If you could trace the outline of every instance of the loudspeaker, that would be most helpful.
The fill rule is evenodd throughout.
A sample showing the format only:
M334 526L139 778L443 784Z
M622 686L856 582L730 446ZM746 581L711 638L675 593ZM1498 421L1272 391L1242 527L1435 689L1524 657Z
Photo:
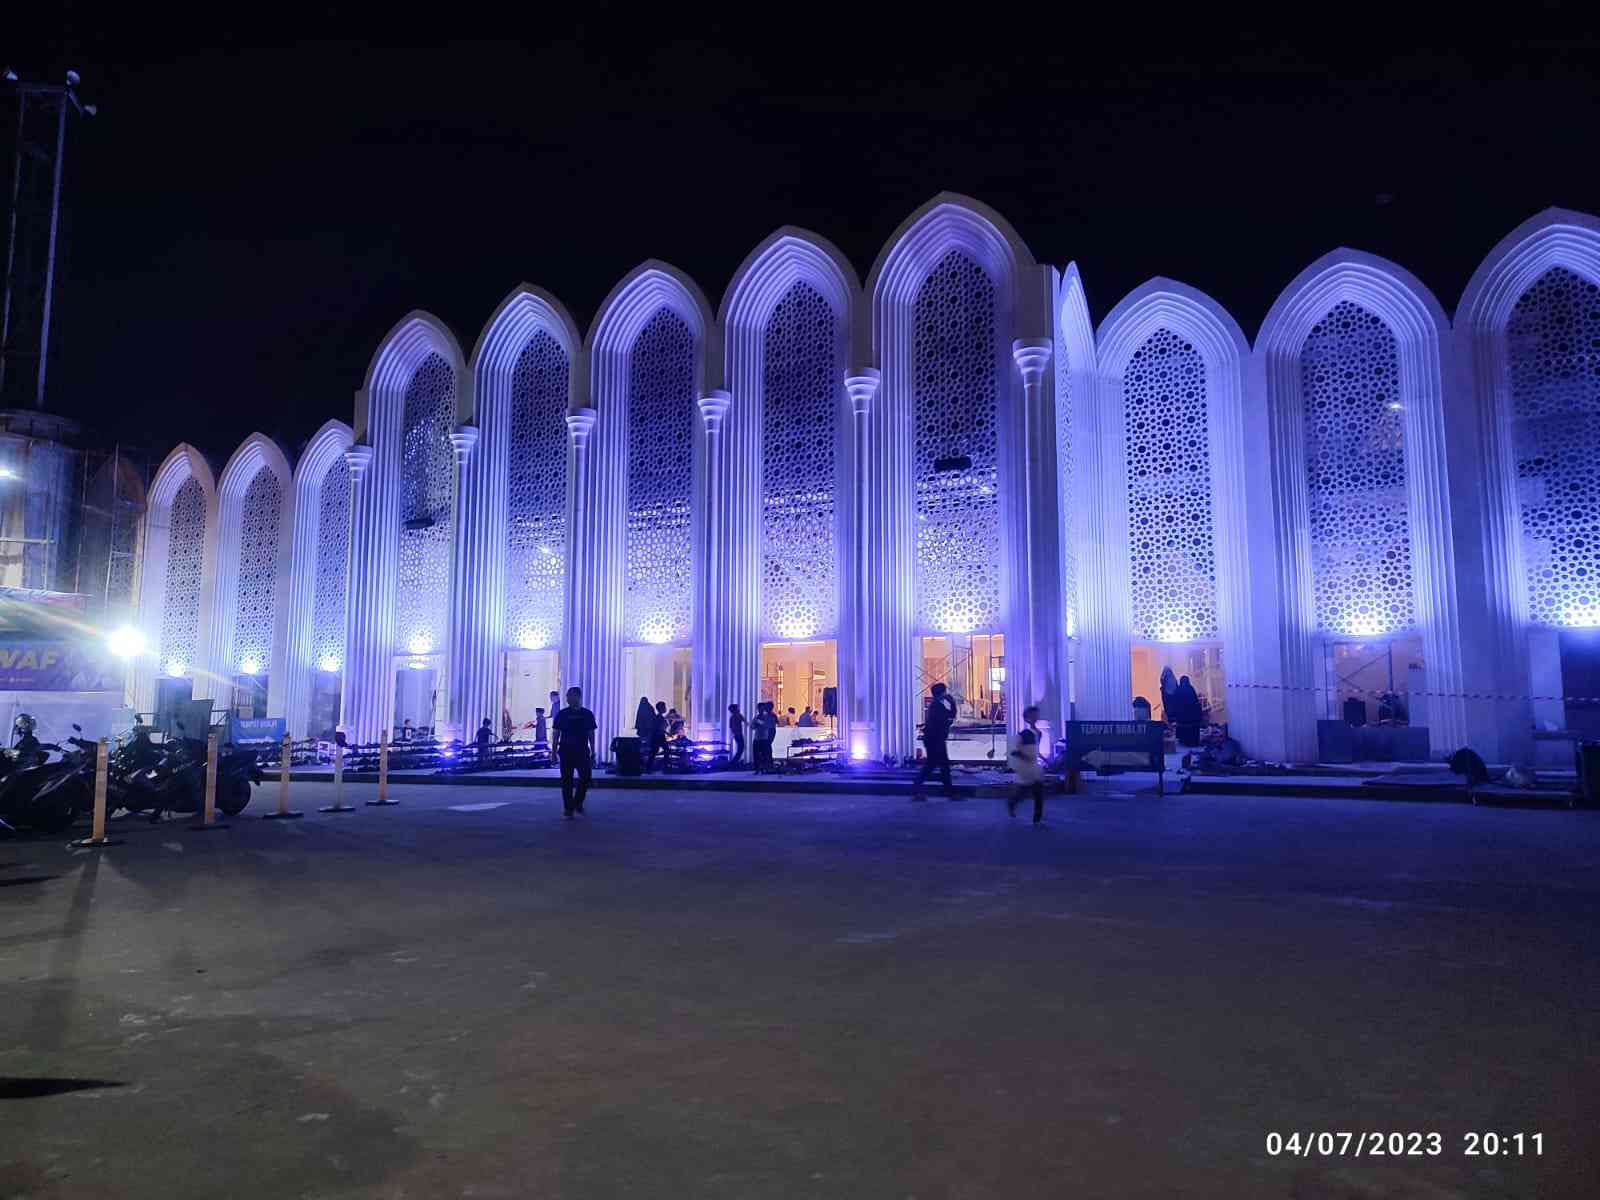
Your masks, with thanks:
M838 715L838 702L837 687L824 687L822 697L823 715L833 717Z

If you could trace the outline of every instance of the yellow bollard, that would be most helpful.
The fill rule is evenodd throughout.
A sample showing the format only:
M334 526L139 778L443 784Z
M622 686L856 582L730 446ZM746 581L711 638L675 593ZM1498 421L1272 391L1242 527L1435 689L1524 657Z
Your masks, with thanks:
M343 759L344 747L336 744L334 754L334 803L330 806L323 806L319 811L326 813L338 813L355 811L353 806L344 805L342 801L343 775Z
M393 806L399 802L389 799L387 794L388 776L389 739L387 729L380 734L378 769L378 790L376 799L367 802L368 806Z
M98 742L96 753L96 763L91 837L74 841L73 846L83 848L97 848L120 844L120 839L109 839L106 835L108 780L108 738L102 737Z
M291 811L288 807L288 801L290 770L290 762L292 745L290 736L286 733L281 741L280 787L279 801L277 811L265 814L263 819L293 819L302 817L303 813L299 811Z
M204 779L204 794L201 818L189 828L202 831L227 828L227 824L216 819L216 790L219 759L219 735L214 731L209 734L207 741L207 755Z

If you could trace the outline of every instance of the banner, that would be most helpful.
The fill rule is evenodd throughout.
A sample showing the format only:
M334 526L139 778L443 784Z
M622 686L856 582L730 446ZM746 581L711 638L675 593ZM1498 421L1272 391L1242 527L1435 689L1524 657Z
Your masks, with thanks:
M0 639L0 691L121 691L122 673L120 666L106 654L79 642Z
M243 718L233 714L230 718L229 740L237 747L276 746L283 737L286 726L286 718Z

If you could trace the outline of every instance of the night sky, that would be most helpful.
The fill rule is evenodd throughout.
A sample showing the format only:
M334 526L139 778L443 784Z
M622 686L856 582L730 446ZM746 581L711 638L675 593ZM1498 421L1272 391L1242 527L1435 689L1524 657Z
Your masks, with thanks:
M747 251L779 224L799 224L835 241L865 277L886 238L915 207L942 189L971 194L1007 216L1042 263L1079 262L1095 321L1148 276L1165 274L1211 293L1253 334L1279 290L1311 260L1342 243L1390 257L1418 274L1450 312L1479 259L1514 225L1550 204L1600 213L1600 40L1569 13L1532 4L1500 8L1497 30L1405 37L1388 14L1330 5L1256 32L1183 29L1141 9L1125 29L1031 19L1021 9L993 6L996 34L986 34L980 6L958 24L926 5L928 28L911 40L819 7L766 9L741 28L683 7L644 21L626 9L589 5L580 23L554 16L486 42L502 28L443 7L427 22L324 5L259 28L203 22L178 28L110 23L93 6L42 4L9 26L1 55L26 78L55 78L75 66L100 116L72 128L68 151L69 257L60 297L65 352L54 368L53 408L159 453L186 439L221 459L253 428L277 436L292 452L329 416L351 419L352 395L382 334L410 308L429 308L455 330L466 352L497 302L521 280L551 289L585 329L611 286L642 258L663 258L695 277L715 305ZM399 26L416 35L410 44L373 32Z

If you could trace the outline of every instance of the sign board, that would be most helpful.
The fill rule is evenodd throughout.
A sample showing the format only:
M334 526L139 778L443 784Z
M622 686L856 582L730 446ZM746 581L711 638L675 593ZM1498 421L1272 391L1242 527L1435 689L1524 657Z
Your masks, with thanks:
M286 718L245 718L232 714L229 721L228 740L238 747L257 747L276 746L281 742L286 726Z
M22 640L0 637L0 691L121 691L122 674L119 666L107 660L106 655L80 642L57 640Z
M1119 769L1153 771L1163 777L1165 762L1163 747L1166 726L1163 722L1131 720L1127 721L1069 721L1064 724L1062 756L1064 768L1074 770L1093 769L1098 773Z

